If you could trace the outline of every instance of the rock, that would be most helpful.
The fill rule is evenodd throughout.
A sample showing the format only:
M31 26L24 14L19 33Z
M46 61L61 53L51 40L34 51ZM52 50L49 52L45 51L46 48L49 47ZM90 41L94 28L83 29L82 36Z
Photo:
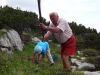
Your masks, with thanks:
M5 50L5 51L9 51L9 49L8 49L9 47L12 49L13 47L14 49L16 48L16 49L21 51L23 50L23 46L24 46L23 42L21 41L21 39L18 33L17 33L17 31L15 31L14 29L11 29L11 30L2 29L2 32L3 32L2 36L0 36L0 46L2 51L3 50L3 51ZM10 50L11 51L11 50ZM9 53L9 52L8 53Z
M80 63L82 64L77 67L80 69L84 69L82 68L89 70L95 69L95 66L93 64L89 63Z
M87 71L85 71L84 74L87 75L100 75L100 71L91 72Z
M40 41L42 41L36 37L34 37L33 39L32 37L32 42L37 43Z
M23 50L23 46L24 46L23 42L22 42L20 37L18 33L14 30L12 29L13 30L9 30L9 32L7 32L9 38L12 42L12 45L17 47L15 48L21 51Z
M93 64L89 63L82 63L82 61L80 60L75 59L77 58L73 58L72 57L71 62L76 64L78 67L78 69L86 69L90 70L95 69L95 66Z

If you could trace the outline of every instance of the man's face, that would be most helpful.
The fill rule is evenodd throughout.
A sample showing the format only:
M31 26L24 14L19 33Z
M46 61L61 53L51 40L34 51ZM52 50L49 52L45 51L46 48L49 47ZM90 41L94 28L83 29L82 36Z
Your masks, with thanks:
M52 15L50 17L51 22L55 25L56 25L58 20L58 16Z

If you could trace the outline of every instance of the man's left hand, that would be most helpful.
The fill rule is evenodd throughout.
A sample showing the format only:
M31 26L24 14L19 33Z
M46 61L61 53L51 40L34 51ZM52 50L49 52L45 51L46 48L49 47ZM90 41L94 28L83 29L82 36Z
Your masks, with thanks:
M45 25L42 23L40 23L40 27L43 29L45 29Z

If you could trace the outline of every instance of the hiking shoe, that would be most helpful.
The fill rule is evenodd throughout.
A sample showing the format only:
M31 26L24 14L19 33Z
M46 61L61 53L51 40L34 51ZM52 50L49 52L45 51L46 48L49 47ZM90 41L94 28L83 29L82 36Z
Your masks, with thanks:
M52 62L50 66L53 66L55 64L53 63Z

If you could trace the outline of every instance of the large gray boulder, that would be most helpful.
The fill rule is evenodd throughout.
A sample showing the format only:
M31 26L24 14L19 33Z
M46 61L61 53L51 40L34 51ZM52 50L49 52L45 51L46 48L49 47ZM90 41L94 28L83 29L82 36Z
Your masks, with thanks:
M22 51L23 49L24 44L23 43L21 40L20 36L19 36L18 32L13 29L9 30L3 29L1 30L3 34L2 35L1 37L0 35L0 48L1 50L5 50L8 51L12 49L16 49Z

